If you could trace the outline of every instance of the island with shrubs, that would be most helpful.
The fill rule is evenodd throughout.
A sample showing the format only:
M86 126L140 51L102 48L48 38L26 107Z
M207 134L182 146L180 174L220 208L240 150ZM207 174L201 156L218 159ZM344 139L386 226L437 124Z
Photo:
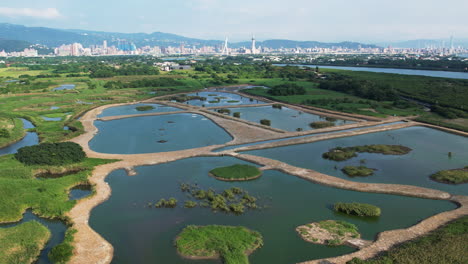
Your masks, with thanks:
M183 229L181 233L177 237L175 241L175 245L179 253L184 257L192 259L221 259L224 264L249 264L248 256L263 245L263 239L260 233L248 229L240 226L223 226L219 225L199 226L190 225Z
M413 150L408 147L400 145L386 145L380 144L378 145L369 145L346 147L338 147L331 149L327 152L323 153L322 158L337 161L344 161L352 158L357 157L357 153L374 153L388 155L403 155L407 154Z
M255 166L244 164L236 164L224 167L216 168L210 171L209 175L219 180L226 181L246 181L255 179L259 178L262 174L261 170Z
M468 166L464 167L465 168L446 170L440 171L430 176L431 179L438 182L450 184L459 184L468 183Z
M316 222L300 226L295 229L301 237L303 239L308 242L316 244L327 245L332 246L336 246L345 244L349 240L356 239L360 238L360 234L357 227L353 224L342 221L328 220Z

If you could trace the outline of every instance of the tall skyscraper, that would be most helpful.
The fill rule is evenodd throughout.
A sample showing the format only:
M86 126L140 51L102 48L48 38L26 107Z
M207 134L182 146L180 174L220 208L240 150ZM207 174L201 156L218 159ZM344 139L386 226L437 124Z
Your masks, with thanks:
M229 55L228 43L228 39L226 36L225 40L222 50L222 55Z
M254 35L252 35L252 43L251 52L252 54L256 54L256 41Z

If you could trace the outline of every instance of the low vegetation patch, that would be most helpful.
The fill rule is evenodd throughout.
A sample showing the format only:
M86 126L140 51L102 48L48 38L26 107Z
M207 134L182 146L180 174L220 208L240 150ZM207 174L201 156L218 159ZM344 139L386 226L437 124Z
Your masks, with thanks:
M376 169L365 167L367 166L346 166L342 168L342 172L351 177L365 177L373 175Z
M241 113L239 112L234 112L233 115L233 117L240 118L241 117Z
M271 126L271 120L266 119L262 119L261 121L260 119L260 124L268 126Z
M465 167L465 168L440 171L430 176L431 178L432 179L438 182L452 184L459 184L468 183L468 166Z
M343 161L357 156L356 152L357 153L377 153L387 155L404 155L409 153L412 149L405 146L399 145L379 145L368 145L348 147L338 147L331 149L327 152L322 155L323 158L336 161Z
M74 235L77 231L76 229L72 229L70 228L66 231L64 241L53 248L51 250L48 254L49 259L54 263L67 263L73 255L73 251L74 247L73 248Z
M238 187L234 187L218 192L212 189L202 189L197 185L192 185L185 183L181 183L180 190L185 193L188 200L183 203L184 208L194 208L198 206L200 207L209 208L214 212L220 211L225 213L240 214L244 213L247 210L251 210L260 208L257 202L257 198L251 195L246 191ZM149 202L147 207L166 208L176 208L179 202L174 198L167 199L161 199L156 203Z
M317 244L321 244L326 245L335 246L344 244L348 240L361 237L356 226L352 224L342 221L326 220L305 225L297 227L296 230L301 237L306 241Z
M331 127L335 125L333 122L325 121L315 121L317 122L313 122L309 124L309 126L315 129L325 128L327 127Z
M136 109L138 111L148 111L154 109L154 106L148 105L144 105L146 106L137 106Z
M415 240L407 242L395 247L375 258L368 260L362 260L355 258L347 264L388 264L409 263L413 264L420 263L440 263L449 264L468 263L468 236L468 215L452 222L441 228Z
M224 264L249 264L248 255L263 245L263 240L261 234L243 227L237 226L227 226L211 225L209 226L188 226L177 236L175 243L178 252L185 257L189 258L204 259L221 258Z
M278 109L282 109L282 105L280 104L274 104L273 103L272 108Z
M243 181L255 179L261 176L262 173L261 170L254 166L245 164L236 164L230 166L218 168L214 169L210 171L210 175L214 176L217 179L227 181Z
M217 112L223 114L224 114L228 115L232 112L228 109L222 108L224 109L218 109Z
M335 203L334 206L334 211L343 213L351 215L373 217L382 215L381 214L381 209L378 207L370 204L360 203Z
M34 262L50 237L50 231L43 225L35 221L31 221L9 228L0 228L0 263L20 263L28 264Z
M169 99L169 100L174 101L181 103L183 103L192 100L196 100L205 101L207 100L206 97L196 96L181 95L177 95L175 96L171 96Z

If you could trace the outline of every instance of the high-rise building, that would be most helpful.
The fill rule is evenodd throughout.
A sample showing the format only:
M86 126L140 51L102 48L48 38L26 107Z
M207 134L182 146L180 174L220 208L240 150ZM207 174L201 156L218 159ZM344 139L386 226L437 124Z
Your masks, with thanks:
M256 41L254 35L252 35L252 43L251 52L252 54L256 54L257 53L256 48Z

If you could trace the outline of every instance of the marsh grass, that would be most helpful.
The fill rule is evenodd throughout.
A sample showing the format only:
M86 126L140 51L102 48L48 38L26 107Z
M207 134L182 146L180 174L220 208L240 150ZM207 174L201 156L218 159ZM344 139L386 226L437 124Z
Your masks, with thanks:
M247 256L255 250L263 245L263 240L261 235L257 232L246 229L248 228L237 226L238 227L227 226L212 225L208 226L188 226L177 236L175 243L177 249L180 254L189 258L221 258L224 264L249 264Z

